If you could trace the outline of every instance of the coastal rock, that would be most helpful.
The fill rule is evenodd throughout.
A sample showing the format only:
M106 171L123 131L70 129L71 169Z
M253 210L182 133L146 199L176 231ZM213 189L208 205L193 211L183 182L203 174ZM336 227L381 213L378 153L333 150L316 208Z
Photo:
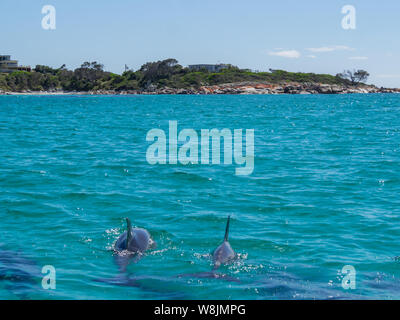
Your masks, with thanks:
M334 84L312 83L298 83L294 82L290 83L279 83L275 84L269 83L251 82L231 83L217 85L185 88L177 88L165 87L159 88L150 85L145 90L127 90L119 91L102 89L86 92L79 92L73 91L69 92L65 92L60 88L52 89L47 91L33 92L28 90L23 92L7 92L3 89L0 89L0 94L6 95L9 94L13 95L17 94L36 95L40 94L47 95L69 94L80 95L88 94L91 95L135 95L139 94L146 95L177 94L185 95L189 94L196 95L223 94L245 94L249 95L284 94L350 94L354 93L358 94L373 93L400 93L400 89L378 87L371 85L362 84L355 86L345 86Z
M343 91L343 87L341 87L337 85L332 85L330 88L330 89L333 94L342 93Z
M315 89L319 92L318 93L324 94L328 94L332 93L332 90L330 85L322 84L320 86Z
M275 87L273 91L274 94L282 94L284 93L284 89L283 88L278 86L279 87Z
M257 93L257 90L253 87L246 87L244 90L243 94L252 94Z

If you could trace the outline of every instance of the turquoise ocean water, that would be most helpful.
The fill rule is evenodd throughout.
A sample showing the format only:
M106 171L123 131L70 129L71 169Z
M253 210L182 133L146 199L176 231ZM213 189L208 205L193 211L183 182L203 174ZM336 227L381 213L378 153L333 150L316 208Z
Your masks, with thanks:
M0 299L359 299L400 299L400 263L396 258L400 253L400 95L375 95L248 96L0 96ZM178 129L255 129L255 168L251 176L235 176L236 165L149 165L146 160L146 134L150 129L160 128L168 132L168 120L178 120ZM98 279L120 279L111 248L117 238L125 229L123 217L130 217L134 225L148 229L158 246L128 268L129 281L112 282ZM211 267L210 252L222 241L227 215L232 215L230 241L238 256L238 260L218 271L238 280L201 278L181 275L210 271ZM41 267L52 264L56 270L56 290L44 290L41 285ZM342 289L342 267L351 264L356 270L356 290Z

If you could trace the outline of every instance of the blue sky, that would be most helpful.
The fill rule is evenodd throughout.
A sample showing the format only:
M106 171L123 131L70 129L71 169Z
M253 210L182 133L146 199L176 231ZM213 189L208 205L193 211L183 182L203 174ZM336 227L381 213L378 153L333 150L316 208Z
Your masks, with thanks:
M98 61L103 63L108 71L122 73L125 64L135 69L146 62L174 57L183 65L199 63L231 63L240 67L266 71L270 68L297 71L335 74L346 69L363 68L371 73L370 82L380 86L400 87L400 0L354 0L350 1L292 0L269 1L265 0L228 1L224 0L112 0L48 0L44 1L28 0L1 0L2 16L0 20L1 35L0 54L10 54L22 64L29 65L43 64L58 67L65 63L68 68L75 68L85 61ZM41 28L42 6L52 4L57 10L56 30L45 30ZM340 11L344 5L353 5L356 9L357 26L355 30L345 30L340 26L343 15Z

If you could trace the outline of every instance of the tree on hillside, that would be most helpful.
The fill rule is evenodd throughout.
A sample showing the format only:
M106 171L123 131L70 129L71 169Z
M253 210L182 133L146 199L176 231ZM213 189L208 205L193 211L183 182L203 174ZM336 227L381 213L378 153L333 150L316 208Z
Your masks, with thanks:
M177 63L179 62L175 59L168 59L160 61L147 63L142 66L139 71L141 72L143 77L142 80L142 84L148 84L156 82L162 79L168 79L173 75L182 71L183 67Z
M337 77L342 78L340 79L348 80L350 81L352 85L356 85L362 82L365 83L370 75L367 71L363 70L359 69L361 70L356 70L350 71L352 70L346 70L342 73L337 74Z
M36 67L32 70L38 73L46 74L50 74L54 75L56 74L58 70L47 66L41 65L36 65Z
M66 87L70 90L83 91L89 91L98 86L108 77L110 73L103 70L104 68L103 64L96 62L84 62L81 67L74 70L72 78L68 81L64 82ZM65 72L64 75L69 76Z
M81 66L82 69L91 69L99 71L103 71L104 67L104 65L99 63L95 61L96 62L84 62Z

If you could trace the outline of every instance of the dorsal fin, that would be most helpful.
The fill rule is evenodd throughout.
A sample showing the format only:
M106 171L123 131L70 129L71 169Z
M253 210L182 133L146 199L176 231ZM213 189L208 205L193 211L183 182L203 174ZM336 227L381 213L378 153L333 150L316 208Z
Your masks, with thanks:
M132 238L132 229L131 222L129 218L126 218L127 226L127 231L126 246L126 250L128 250L128 245Z
M224 241L228 241L229 232L230 216L228 216L226 227L224 239Z

